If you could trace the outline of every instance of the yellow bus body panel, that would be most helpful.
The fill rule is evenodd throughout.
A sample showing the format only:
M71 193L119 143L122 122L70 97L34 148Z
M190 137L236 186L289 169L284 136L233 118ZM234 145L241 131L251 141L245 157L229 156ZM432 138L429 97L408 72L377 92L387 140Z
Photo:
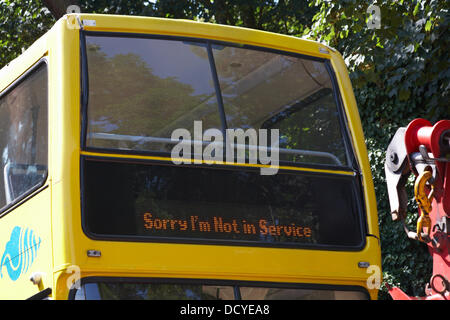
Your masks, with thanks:
M26 299L47 287L53 287L53 249L51 203L51 177L50 172L45 182L40 188L29 195L27 199L7 210L0 212L0 259L4 254L9 262L2 266L0 272L0 299ZM0 70L0 95L17 80L40 61L44 59L48 62L48 54L50 32L38 40L23 54ZM29 280L34 273L40 273L41 281L40 285L35 285ZM19 247L18 255L9 255L12 247ZM48 75L49 83L54 77L48 63ZM49 157L51 153L51 133L49 132L48 144L49 148ZM51 90L49 84L49 110L51 104L50 99ZM50 157L48 163L50 169L51 163ZM49 111L49 121L51 116ZM27 243L27 239L32 241ZM17 274L20 274L16 280Z
M52 299L67 299L71 283L78 277L127 277L235 280L286 283L304 283L359 286L367 289L372 299L376 299L378 292L367 279L373 274L358 266L358 262L367 262L381 269L381 257L375 195L363 133L355 99L344 61L339 53L317 42L262 31L182 20L105 15L81 14L78 18L85 23L84 29L94 31L138 33L204 38L263 47L329 59L334 69L345 109L351 139L363 178L365 207L367 214L368 235L364 249L355 252L234 246L113 241L101 241L88 238L82 230L80 194L80 155L96 155L80 150L80 65L79 28L75 15L66 15L57 22L51 30L34 44L22 55L0 71L0 93L43 56L48 55L49 73L49 164L48 187L11 212L0 218L0 250L7 239L9 229L16 224L31 227L39 231L42 242L42 255L38 255L28 275L24 275L13 284L5 280L5 268L0 283L0 298L25 298L38 292L39 288L28 280L31 272L46 272L42 286L52 288ZM102 257L87 257L87 250L99 250ZM125 156L129 158L156 160L152 156ZM317 171L344 175L350 173L328 170ZM303 168L283 168L287 170L315 170ZM109 155L113 157L124 157L119 155Z

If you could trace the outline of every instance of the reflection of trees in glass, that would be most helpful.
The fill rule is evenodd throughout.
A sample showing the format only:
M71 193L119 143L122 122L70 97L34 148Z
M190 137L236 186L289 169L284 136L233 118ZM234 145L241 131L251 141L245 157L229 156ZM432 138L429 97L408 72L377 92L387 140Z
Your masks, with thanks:
M276 56L272 53L231 47L225 47L217 45L214 45L214 57L217 71L220 76L221 83L224 84L231 85L242 78L265 64Z
M165 284L137 283L126 283L104 282L99 282L98 287L100 294L101 300L213 300L217 298L207 293L202 289L202 285Z
M247 128L252 127L258 129L262 118L282 107L285 103L286 98L284 92L280 91L280 87L286 87L286 83L280 81L279 76L292 67L294 61L289 57L261 51L230 47L222 47L216 46L214 49L214 56L225 106L225 112L227 116L227 123L230 128ZM296 96L299 90L288 90L290 95ZM301 77L301 73L297 76Z
M164 299L173 300L215 300L215 297L208 294L203 291L201 285L186 285L164 284L159 284L157 285L152 285L151 290L148 291L147 299L152 300Z
M331 153L337 157L342 163L346 163L346 158L342 135L338 118L338 114L331 89L323 89L312 102L300 102L281 112L265 122L262 127L269 128L280 128L280 147L288 149L299 149L317 151L325 151ZM304 155L285 155L285 160L314 163L319 161L323 163L336 164L330 159Z
M0 100L0 208L7 204L7 198L4 182L9 180L14 190L19 191L14 197L21 195L42 180L42 176L37 174L31 170L26 170L31 166L38 165L46 169L47 159L47 74L46 68L43 64L30 74L20 83L7 93ZM15 165L17 168L22 167L26 172L21 175L16 175L14 180L12 170ZM4 167L11 164L10 171ZM4 177L5 172L8 171L8 176ZM11 193L7 194L12 197Z
M164 126L178 118L207 98L206 95L195 94L192 86L179 81L174 77L163 78L156 76L140 56L133 53L108 56L99 46L88 44L89 84L89 122L90 132L112 133L141 136L152 136L152 133L162 130ZM110 147L117 146L117 142L110 142ZM105 147L108 142L102 141L101 146Z
M300 58L255 50L231 47L214 46L214 56L224 100L227 123L230 128L264 128L280 130L280 148L328 152L336 156L345 164L345 152L340 129L337 110L332 94L330 77L323 63ZM324 157L281 154L281 159L296 162L301 162L335 164L334 160Z
M147 43L172 53L168 59L180 58L170 70L165 64L160 68L172 76L158 76L146 62L152 59L163 59L141 50L136 41L127 39L126 45L133 46L128 54L115 54L111 46L94 44L95 40L88 38L88 60L90 89L88 115L90 133L109 133L145 137L170 137L173 130L179 128L191 129L195 120L203 120L203 130L221 127L216 98L212 84L204 94L206 80L211 74L190 75L188 70L197 70L189 64L209 70L208 55L204 44L184 42L146 39ZM295 57L245 48L229 47L213 44L213 53L223 98L228 128L258 128L280 129L280 147L288 149L297 149L328 152L338 157L342 163L346 163L345 152L335 103L332 94L330 77L323 63ZM100 140L91 139L88 144L92 146L143 150L170 151L173 146L140 141ZM335 164L334 160L324 157L281 154L281 160L312 163ZM196 93L195 79L204 79L202 94ZM157 69L158 60L154 60L151 65ZM116 42L124 41L117 37Z

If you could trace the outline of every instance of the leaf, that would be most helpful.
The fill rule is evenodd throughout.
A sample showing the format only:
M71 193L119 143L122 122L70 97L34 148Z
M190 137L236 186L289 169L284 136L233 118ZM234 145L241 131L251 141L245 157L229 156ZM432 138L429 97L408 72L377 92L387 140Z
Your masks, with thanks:
M421 1L417 1L417 3L415 7L413 12L413 16L416 16L419 11L419 8Z

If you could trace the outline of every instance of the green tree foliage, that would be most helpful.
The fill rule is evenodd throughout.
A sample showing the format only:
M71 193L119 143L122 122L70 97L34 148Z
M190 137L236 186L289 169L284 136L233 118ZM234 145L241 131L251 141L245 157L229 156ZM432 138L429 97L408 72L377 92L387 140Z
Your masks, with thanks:
M321 8L314 18L314 23L311 29L306 32L310 37L327 43L341 52L347 63L356 96L365 134L377 196L383 260L384 279L388 284L399 286L410 295L424 295L424 287L431 274L431 260L424 244L407 239L400 223L391 220L384 170L385 151L397 128L405 126L413 119L421 117L434 122L440 119L448 119L450 114L449 99L449 45L448 28L449 22L448 1L394 1L390 0L374 1L381 9L381 29L369 29L366 24L371 15L366 12L370 2L352 0L328 1L318 0L314 3ZM417 218L417 206L411 201L409 208L408 224L412 230ZM385 287L380 297L386 298ZM408 194L412 197L413 193L410 189Z
M87 13L110 14L135 15L146 16L154 16L155 14L154 4L149 1L140 1L118 0L79 0L81 11ZM180 1L181 4L185 1Z
M115 0L110 1L100 0L78 0L82 12L109 14L119 14L191 19L209 22L240 26L293 35L301 35L307 25L309 25L317 9L309 6L307 0L253 0L249 1L229 0L185 0L181 1L175 0L139 1ZM42 0L1 0L0 5L0 49L0 68L17 56L40 36L50 29L55 21L47 8L43 5Z
M0 68L1 68L19 55L44 33L48 31L55 21L55 20L48 10L43 6L41 0L0 0Z
M268 31L293 35L301 35L306 25L310 24L312 18L318 9L308 6L308 1L302 0L253 0L249 1L233 0L188 0L184 1L170 0L158 0L155 4L155 15L170 18L182 18L193 19L229 25L241 26Z

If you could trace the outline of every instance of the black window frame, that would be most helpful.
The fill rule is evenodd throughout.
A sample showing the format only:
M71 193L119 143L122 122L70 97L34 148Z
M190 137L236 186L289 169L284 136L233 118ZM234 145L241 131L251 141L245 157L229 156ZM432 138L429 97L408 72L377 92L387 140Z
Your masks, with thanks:
M318 290L326 290L345 291L360 292L366 295L368 301L372 299L368 291L365 287L354 285L338 285L322 284L300 283L295 283L260 281L230 280L202 279L177 278L139 277L124 277L102 276L90 276L79 279L76 283L75 282L69 290L68 299L70 300L74 300L77 292L77 285L81 286L85 284L101 282L124 283L147 283L151 284L196 285L226 286L234 288L234 300L221 300L224 301L243 301L240 294L240 287L259 287L264 288ZM262 301L272 301L276 301L274 300L259 300ZM158 302L162 300L154 300Z
M212 45L226 46L267 52L300 58L323 62L329 74L332 84L333 96L337 110L341 136L344 145L347 163L343 166L324 164L301 163L279 160L279 170L288 171L293 173L301 171L285 169L280 167L288 167L347 172L348 174L335 173L307 172L313 175L332 175L339 176L345 179L351 177L354 181L355 188L351 191L356 193L355 198L357 202L359 223L361 224L361 233L362 241L360 245L355 247L343 246L304 246L297 244L294 249L307 249L341 251L362 251L366 245L366 238L368 234L368 228L361 169L356 156L348 125L348 121L336 75L331 63L330 59L264 47L202 38L139 33L92 31L80 30L80 43L81 125L81 151L103 154L105 156L80 156L81 205L82 227L84 233L90 238L96 240L131 241L138 241L129 237L117 236L98 236L88 232L85 223L85 211L83 171L84 163L88 159L93 159L110 162L147 163L163 164L175 166L169 161L165 161L150 159L114 158L107 155L109 154L128 155L133 156L168 157L167 153L154 151L132 150L125 150L93 147L87 146L88 111L89 91L89 75L86 45L86 36L118 37L129 38L151 39L193 42L206 45L210 63L214 63L212 49ZM140 241L150 242L183 244L188 243L222 245L231 245L246 246L243 243L226 243L214 241L202 242L185 240L167 241L163 240L153 241L147 239ZM223 118L224 109L219 82L215 68L211 67L218 104L220 117ZM261 245L251 244L250 247L269 247L286 248L285 246L265 244ZM211 169L223 167L230 168L226 165L215 164L206 166ZM199 164L188 164L194 166L199 166ZM239 163L235 167L239 171ZM286 246L293 249L292 246Z
M81 204L81 223L84 234L90 239L97 240L127 242L164 243L179 244L217 245L228 246L254 247L269 248L302 249L328 251L357 252L362 250L366 247L367 227L367 223L364 212L364 205L358 196L360 188L359 180L356 175L346 175L330 173L321 173L306 171L282 170L283 172L296 175L302 174L307 176L316 177L324 177L349 180L352 186L352 192L354 196L357 215L357 222L359 226L361 241L358 245L341 245L321 244L299 243L277 243L255 242L243 240L213 239L186 238L151 236L100 234L90 232L87 224L86 211L85 170L85 163L88 161L104 162L118 164L134 164L176 166L169 161L140 159L120 158L116 158L104 156L81 155L80 160ZM181 164L176 167L189 167L204 168L209 170L220 169L235 170L237 171L242 170L242 166L219 165L195 164L197 165ZM258 172L259 167L246 167L245 170Z
M211 75L213 79L216 92L217 102L219 108L218 113L221 119L222 125L221 131L227 129L223 99L213 57L212 46L217 45L259 51L305 59L324 63L326 69L330 77L332 84L333 95L338 115L338 119L342 141L346 156L346 164L341 166L328 164L305 163L288 161L279 159L279 166L285 166L318 169L348 171L356 173L360 172L355 153L346 124L348 123L335 73L329 59L264 47L202 38L148 34L120 32L88 31L84 30L80 30L80 59L81 81L81 149L84 151L97 153L152 156L167 157L169 153L150 150L129 150L94 147L87 145L87 141L89 92L89 72L86 41L86 36L92 36L132 38L164 40L186 42L193 42L205 45L208 53L208 58L211 68Z
M49 99L50 95L49 94L50 87L49 82L49 63L47 57L42 57L36 62L24 73L18 78L5 88L0 94L0 100L19 85L25 81L40 68L45 65L45 71L47 74L47 141L48 143L49 133L49 113L50 115L49 104L50 106ZM48 187L48 182L47 184L49 168L48 166L49 162L49 144L47 143L47 168L45 174L44 178L42 182L32 187L11 202L0 208L0 218L2 218L9 213Z

